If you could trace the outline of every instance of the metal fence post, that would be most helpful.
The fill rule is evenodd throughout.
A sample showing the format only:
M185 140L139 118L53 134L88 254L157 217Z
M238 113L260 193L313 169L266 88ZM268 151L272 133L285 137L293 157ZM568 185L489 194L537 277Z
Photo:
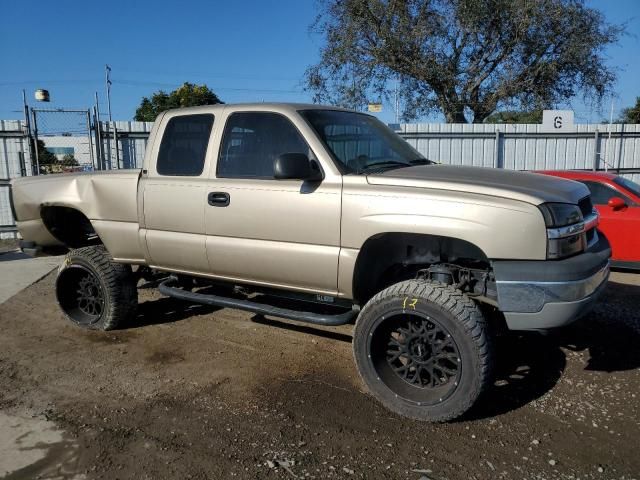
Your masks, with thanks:
M118 134L117 127L115 122L113 122L113 129L114 145L115 151L116 169L120 169L119 147L118 144Z
M624 150L625 144L624 139L625 125L623 122L620 126L620 140L618 148L618 152L617 169L619 173L621 167Z
M39 154L38 149L38 131L36 113L32 107L31 111L33 120L34 148L36 164L36 175L40 174Z
M495 132L494 153L494 164L495 168L503 168L503 163L502 146L503 142L502 141L502 137L501 133L497 127Z
M106 121L105 124L105 134L104 138L105 142L104 150L105 148L104 165L104 169L112 169L111 162L111 151L110 128L110 122Z
M103 143L103 137L102 126L100 118L99 101L97 92L95 92L95 106L94 108L96 131L97 150L99 150L98 161L100 171L106 169L105 153L105 149Z
M25 125L24 125L26 136L27 143L27 147L29 152L29 157L31 169L31 174L33 175L38 174L34 170L34 161L36 154L37 149L34 145L34 142L32 134L30 117L29 112L29 107L26 100L26 93L24 88L22 92L23 99L24 119ZM26 162L25 165L25 173L21 176L26 176ZM25 160L23 155L23 161Z
M94 105L93 109L94 121L95 134L96 154L96 164L97 170L102 170L102 156L100 128L100 123L96 107Z
M20 169L20 176L22 177L27 176L26 171L26 167L25 156L24 152L20 151L22 152L18 152Z
M6 172L6 178L10 179L11 177L11 167L9 159L9 155L2 155L4 156ZM17 154L20 155L20 153Z
M89 151L91 162L92 168L95 169L96 165L94 155L94 150L91 129L92 131L91 124L91 115L90 110L87 110L86 113L87 127L89 147Z
M597 171L599 167L599 158L600 136L599 131L600 130L596 129L594 135L594 149L593 166L592 170Z

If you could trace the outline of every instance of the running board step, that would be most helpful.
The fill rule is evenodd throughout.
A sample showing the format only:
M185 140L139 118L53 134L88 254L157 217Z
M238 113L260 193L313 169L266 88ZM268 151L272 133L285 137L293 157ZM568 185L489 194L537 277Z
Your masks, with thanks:
M264 315L274 316L318 325L329 326L335 326L347 324L354 320L358 315L360 310L358 306L354 305L351 310L335 315L310 312L287 309L263 304L245 299L238 299L209 294L204 294L186 291L171 285L177 283L177 278L170 277L159 284L158 289L164 295L182 300L208 305L244 310Z

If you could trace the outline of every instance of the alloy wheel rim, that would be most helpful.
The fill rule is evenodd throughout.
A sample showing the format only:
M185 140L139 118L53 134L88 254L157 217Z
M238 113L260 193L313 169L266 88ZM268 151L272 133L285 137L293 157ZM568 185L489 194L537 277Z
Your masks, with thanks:
M97 278L87 271L87 275L82 278L78 283L77 294L77 303L79 310L89 316L99 318L102 314L104 307L104 298L101 287Z
M73 264L62 270L58 276L56 284L56 293L59 305L67 316L75 323L82 326L90 327L96 324L102 318L107 307L107 298L99 278L92 270L82 264Z
M455 392L459 383L462 371L461 357L459 348L451 334L436 318L417 312L410 313L402 310L385 315L377 324L376 328L371 332L369 346L369 357L377 377L396 397L420 406L433 405L443 402Z

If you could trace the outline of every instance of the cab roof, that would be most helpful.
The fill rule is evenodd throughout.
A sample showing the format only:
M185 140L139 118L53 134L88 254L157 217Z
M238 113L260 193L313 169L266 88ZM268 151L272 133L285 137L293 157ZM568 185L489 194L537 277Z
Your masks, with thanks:
M202 113L209 112L213 113L226 108L237 110L262 111L289 112L303 110L336 110L350 112L356 111L337 106L306 103L272 102L267 103L259 102L253 103L232 103L208 105L180 108L167 110L167 112ZM355 112L359 114L364 112Z

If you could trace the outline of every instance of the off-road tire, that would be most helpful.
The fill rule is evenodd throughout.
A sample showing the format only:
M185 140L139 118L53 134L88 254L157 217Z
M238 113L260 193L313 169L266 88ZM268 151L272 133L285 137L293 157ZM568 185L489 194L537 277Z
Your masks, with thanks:
M374 397L391 410L401 415L422 421L443 422L452 420L468 411L491 382L493 356L491 339L486 322L478 306L465 294L451 286L424 280L408 280L396 284L378 293L365 305L356 322L353 345L355 361L362 379ZM405 384L409 381L402 378L400 382L392 375L401 376L394 370L395 364L390 363L394 355L375 353L381 340L375 338L395 328L394 323L410 322L420 320L423 326L430 325L450 334L450 338L444 333L439 335L447 340L435 346L450 342L453 353L446 357L457 357L458 364L451 367L458 373L445 384L450 390L445 399L438 399L439 393L435 393L435 399L423 402L415 399L433 393L421 393L424 388L420 379L420 386ZM442 346L428 352L442 351ZM419 357L423 362L428 355ZM406 375L406 359L404 366Z
M66 256L62 264L59 268L56 283L56 294L59 305L69 320L75 324L84 328L99 330L111 330L124 326L133 318L137 310L138 298L135 278L129 265L114 262L110 254L102 245L72 249ZM93 314L87 314L85 301L85 309L81 308L78 290L80 281L89 285L87 289L96 292L96 300L92 301Z

